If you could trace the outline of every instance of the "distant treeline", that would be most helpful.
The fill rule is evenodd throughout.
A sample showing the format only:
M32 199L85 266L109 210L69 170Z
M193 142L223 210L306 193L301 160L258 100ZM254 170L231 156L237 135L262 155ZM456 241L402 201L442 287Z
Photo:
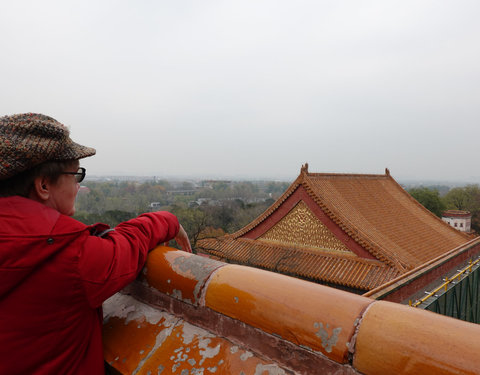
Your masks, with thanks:
M132 181L108 181L100 182L88 181L84 183L77 197L75 218L87 224L102 222L114 227L121 222L137 216L145 212L165 210L175 214L189 235L194 247L199 238L210 236L217 236L233 232L243 227L269 207L286 189L291 184L287 182L264 181L258 182L212 181L195 183L187 181L179 182L161 181L136 182Z

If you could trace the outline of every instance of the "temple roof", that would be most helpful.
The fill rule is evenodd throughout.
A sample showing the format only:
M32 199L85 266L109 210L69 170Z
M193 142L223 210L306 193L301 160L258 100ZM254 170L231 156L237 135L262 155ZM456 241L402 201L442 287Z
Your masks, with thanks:
M469 236L454 229L423 207L392 178L388 170L383 175L309 173L307 163L298 177L279 199L262 214L246 226L235 233L220 238L200 240L198 244L199 251L227 261L255 266L316 281L336 284L358 289L369 290L389 280L447 252L469 241Z

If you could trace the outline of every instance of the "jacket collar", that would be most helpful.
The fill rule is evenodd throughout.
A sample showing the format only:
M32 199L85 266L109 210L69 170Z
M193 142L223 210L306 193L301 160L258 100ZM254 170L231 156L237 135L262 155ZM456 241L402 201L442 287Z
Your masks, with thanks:
M51 234L61 214L57 211L31 199L18 196L13 196L9 197L4 197L0 198L0 235L5 234L10 235L14 233L18 235L44 235Z

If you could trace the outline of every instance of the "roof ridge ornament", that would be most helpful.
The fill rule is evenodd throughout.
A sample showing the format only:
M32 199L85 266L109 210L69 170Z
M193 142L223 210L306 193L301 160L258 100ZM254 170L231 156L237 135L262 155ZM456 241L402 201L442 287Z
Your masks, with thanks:
M385 168L385 172L386 176L390 176L390 172L388 168Z
M308 174L308 163L306 162L303 166L302 164L301 171L299 172L303 173Z

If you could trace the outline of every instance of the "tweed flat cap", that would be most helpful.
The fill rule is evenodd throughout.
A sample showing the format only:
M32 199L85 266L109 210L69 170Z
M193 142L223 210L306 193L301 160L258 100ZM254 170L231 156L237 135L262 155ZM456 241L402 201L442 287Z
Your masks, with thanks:
M0 180L4 180L29 169L43 162L57 160L75 160L94 155L96 151L95 149L77 144L70 139L68 128L51 117L45 115L32 113L26 113L9 116L0 117Z

